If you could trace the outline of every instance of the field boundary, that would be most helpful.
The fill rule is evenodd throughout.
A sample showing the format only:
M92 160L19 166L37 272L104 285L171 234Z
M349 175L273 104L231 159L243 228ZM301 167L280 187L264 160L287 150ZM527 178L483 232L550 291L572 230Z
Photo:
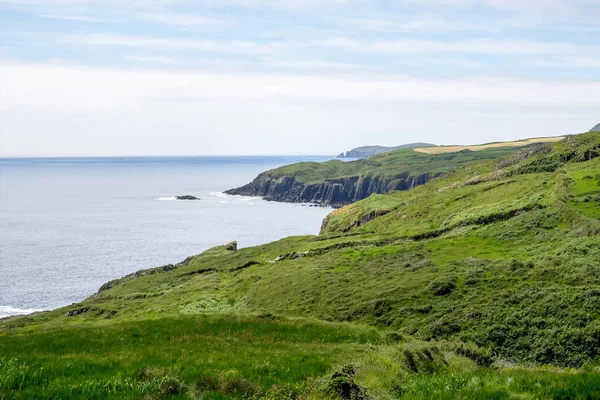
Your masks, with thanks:
M463 145L441 146L422 148L414 148L413 150L421 153L430 154L440 154L463 151L464 150L479 151L491 148L506 147L518 147L536 143L553 143L565 139L564 135L559 137L555 137L535 138L517 141L507 142L500 142L477 145Z

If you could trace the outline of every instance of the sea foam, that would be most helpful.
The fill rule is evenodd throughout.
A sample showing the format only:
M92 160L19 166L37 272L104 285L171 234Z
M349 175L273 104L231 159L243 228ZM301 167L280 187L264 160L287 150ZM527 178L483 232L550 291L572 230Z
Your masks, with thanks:
M36 312L43 311L45 310L39 309L22 309L9 306L0 306L0 318L11 316L21 315L25 315L30 314Z

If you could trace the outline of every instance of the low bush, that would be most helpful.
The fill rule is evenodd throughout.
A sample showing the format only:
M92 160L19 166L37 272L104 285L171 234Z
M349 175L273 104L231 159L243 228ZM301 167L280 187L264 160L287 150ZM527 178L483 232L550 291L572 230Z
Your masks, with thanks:
M456 285L453 281L447 280L441 281L435 281L430 283L427 287L431 294L435 296L445 296L450 294L456 289Z

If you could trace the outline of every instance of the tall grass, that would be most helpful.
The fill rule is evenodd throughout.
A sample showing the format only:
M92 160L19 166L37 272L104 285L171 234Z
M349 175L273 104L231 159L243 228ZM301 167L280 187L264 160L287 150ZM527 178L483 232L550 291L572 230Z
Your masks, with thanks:
M285 321L271 318L218 316L207 317L189 316L88 326L75 326L59 329L43 329L25 333L10 332L0 336L0 398L136 398L149 394L160 396L186 396L190 393L217 393L235 398L267 393L272 386L281 386L293 393L304 391L308 378L322 375L336 362L368 350L370 346L381 342L380 335L372 329L348 326L344 324L327 324L308 321Z

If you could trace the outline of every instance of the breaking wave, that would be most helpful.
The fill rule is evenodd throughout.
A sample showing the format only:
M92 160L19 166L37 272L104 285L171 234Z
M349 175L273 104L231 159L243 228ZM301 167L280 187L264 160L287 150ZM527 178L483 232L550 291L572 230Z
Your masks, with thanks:
M25 315L30 314L34 312L45 311L41 309L24 309L16 308L9 306L0 306L0 318L4 317L20 315Z

